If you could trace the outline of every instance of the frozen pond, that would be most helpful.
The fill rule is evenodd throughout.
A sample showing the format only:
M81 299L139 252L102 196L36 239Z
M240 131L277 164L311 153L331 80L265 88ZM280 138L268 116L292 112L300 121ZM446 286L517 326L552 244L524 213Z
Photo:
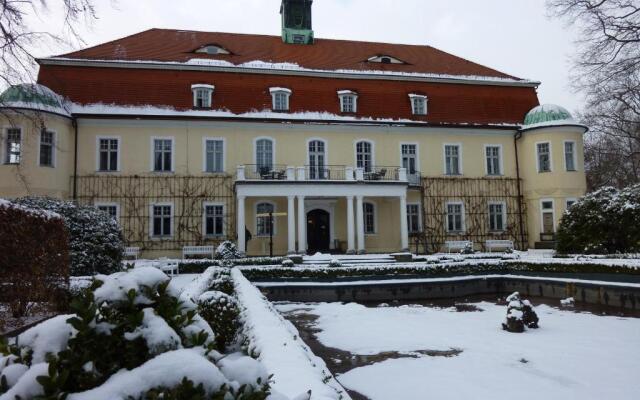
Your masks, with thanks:
M373 307L352 303L277 303L278 309L298 327L302 336L318 356L323 357L338 379L352 394L355 399L385 400L490 398L495 399L637 399L640 393L640 319L631 316L599 315L590 312L561 309L544 304L535 306L540 319L540 328L519 334L504 332L500 326L506 312L505 305L496 305L493 301L477 301L451 306L402 305L389 307Z

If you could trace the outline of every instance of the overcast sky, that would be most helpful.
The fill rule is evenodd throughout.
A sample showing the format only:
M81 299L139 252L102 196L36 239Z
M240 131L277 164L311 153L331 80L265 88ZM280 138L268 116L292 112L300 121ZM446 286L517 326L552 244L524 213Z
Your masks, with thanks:
M541 103L557 103L574 112L582 106L582 96L571 91L569 87L570 58L574 53L575 31L562 22L548 17L544 0L315 0L313 7L313 22L316 37L414 44L426 44L518 77L542 81L539 94ZM155 27L213 31L280 35L279 6L282 0L96 0L98 19L83 34L86 45L94 45ZM43 18L40 22L47 25L55 22L55 18ZM39 49L40 55L50 55L51 49ZM55 25L48 28L55 30Z

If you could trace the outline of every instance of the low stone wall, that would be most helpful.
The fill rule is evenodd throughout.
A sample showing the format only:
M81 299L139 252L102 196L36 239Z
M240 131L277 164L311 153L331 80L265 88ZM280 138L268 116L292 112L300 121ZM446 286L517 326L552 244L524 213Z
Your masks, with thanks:
M493 276L484 276L432 279L373 281L342 282L334 283L255 283L270 301L319 302L386 302L396 300L422 300L465 297L466 296L494 294L499 296L518 291L525 296L535 296L562 299L573 296L577 302L618 307L635 310L640 310L640 285L631 284L627 285L595 281L581 281L568 279L516 276Z

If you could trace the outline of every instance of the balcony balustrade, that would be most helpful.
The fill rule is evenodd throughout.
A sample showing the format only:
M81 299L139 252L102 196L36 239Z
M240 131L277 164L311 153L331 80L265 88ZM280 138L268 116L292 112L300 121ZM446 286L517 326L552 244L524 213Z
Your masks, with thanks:
M369 182L373 183L382 182L398 182L411 183L409 177L405 168L379 166L368 168L361 168L349 166L337 165L330 165L322 166L308 165L299 167L283 165L263 165L247 164L237 166L237 181L259 181L263 182L276 181L287 181L324 182L328 181L335 182ZM419 175L413 174L410 178L419 180Z

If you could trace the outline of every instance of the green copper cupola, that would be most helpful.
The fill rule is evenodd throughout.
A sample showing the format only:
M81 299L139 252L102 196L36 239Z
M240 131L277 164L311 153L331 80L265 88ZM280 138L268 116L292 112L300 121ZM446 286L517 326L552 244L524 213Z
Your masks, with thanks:
M313 0L283 0L280 11L282 18L282 36L283 42L291 44L313 44L314 40L314 33L312 29L312 6Z

